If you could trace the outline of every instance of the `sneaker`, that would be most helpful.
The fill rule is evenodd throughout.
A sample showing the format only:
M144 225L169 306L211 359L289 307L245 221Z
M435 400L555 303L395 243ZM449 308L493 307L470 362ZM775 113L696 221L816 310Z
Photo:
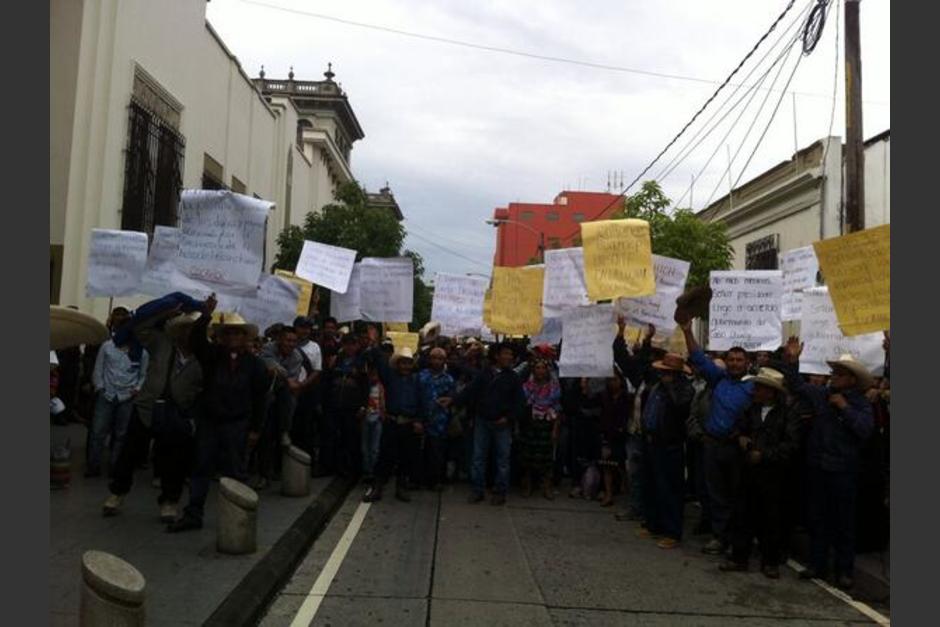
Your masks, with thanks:
M724 572L746 572L748 569L748 565L745 563L738 562L731 560L727 560L718 565L719 571Z
M114 516L118 514L121 506L123 505L124 496L111 493L104 503L102 510L103 516L108 517Z
M666 537L658 541L656 544L658 548L667 550L677 548L680 543L678 539Z
M375 502L381 500L382 490L380 486L370 486L367 490L362 499L363 502Z
M779 579L780 575L778 566L774 565L766 565L760 570L767 578L772 579Z
M726 552L727 547L724 543L714 537L712 540L703 547L702 552L708 555L720 555Z
M484 496L482 493L473 491L468 497L468 503L475 504L484 501Z
M182 518L168 525L166 529L166 533L177 533L185 531L201 529L203 525L202 520L193 516L186 514L184 514Z
M506 499L505 495L501 494L494 494L491 499L491 504L495 506L501 506L506 503Z
M160 507L160 518L161 522L169 524L175 522L178 516L178 505L175 503L163 503Z

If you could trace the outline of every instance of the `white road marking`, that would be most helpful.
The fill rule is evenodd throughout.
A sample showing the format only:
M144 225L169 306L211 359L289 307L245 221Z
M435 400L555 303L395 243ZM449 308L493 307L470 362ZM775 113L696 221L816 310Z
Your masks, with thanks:
M891 626L889 618L878 612L866 604L852 598L844 592L838 589L833 587L821 579L815 578L811 580L817 585L871 619L878 624L887 627ZM798 573L804 572L805 568L791 559L786 562L789 567Z
M371 503L360 503L350 522L331 554L300 608L291 623L291 627L307 627L311 625L318 610L362 525Z

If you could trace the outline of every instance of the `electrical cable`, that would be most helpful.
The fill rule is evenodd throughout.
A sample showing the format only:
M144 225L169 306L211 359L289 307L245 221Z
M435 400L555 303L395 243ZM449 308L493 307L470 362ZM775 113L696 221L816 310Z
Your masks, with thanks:
M462 259L487 270L491 270L491 266L456 252L438 244L435 242L413 231L409 231L407 235L415 237L441 250L442 251Z

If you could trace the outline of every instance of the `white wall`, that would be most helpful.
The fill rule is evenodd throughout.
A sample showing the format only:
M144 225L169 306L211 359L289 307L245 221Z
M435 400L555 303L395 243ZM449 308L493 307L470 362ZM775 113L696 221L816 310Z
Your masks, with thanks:
M864 169L865 183L865 218L866 228L890 223L890 136L882 140L869 145L865 150L865 165Z

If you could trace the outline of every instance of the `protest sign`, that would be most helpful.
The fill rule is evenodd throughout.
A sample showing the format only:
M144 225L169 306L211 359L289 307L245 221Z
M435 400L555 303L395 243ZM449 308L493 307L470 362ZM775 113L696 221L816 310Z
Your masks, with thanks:
M583 247L545 250L545 270L543 296L543 308L552 306L561 307L577 306L590 304L587 294L587 290L584 275L584 264Z
M775 350L782 345L782 321L780 315L782 292L782 273L777 270L756 270L752 271L713 271L710 275L710 286L713 293L710 305L709 330L709 350L726 350L737 345L749 351L766 350Z
M120 230L93 229L91 233L87 271L86 288L86 295L90 297L103 297L126 296L138 293L141 279L146 267L148 240L146 233Z
M543 317L543 322L541 331L535 336L530 339L530 345L535 346L543 344L558 344L562 339L563 327L563 323L561 315L549 317Z
M411 349L414 355L417 355L420 338L418 333L388 331L385 336L392 341L395 353L400 353L401 349L407 347Z
M180 202L180 234L178 264L183 273L193 279L224 289L257 287L262 272L266 221L272 203L225 190L183 190Z
M783 278L782 319L786 321L801 320L802 290L816 286L816 279L819 268L816 256L812 246L806 246L788 251L780 256L780 262Z
M827 288L822 287L808 289L803 292L804 299L800 338L804 345L800 360L799 369L801 373L812 374L830 374L830 369L826 360L836 360L843 354L850 353L876 376L883 374L884 365L883 334L879 332L847 337L840 331L834 307Z
M642 327L652 324L664 332L671 332L676 328L675 315L677 298L683 293L690 266L690 262L652 254L656 288L655 294L641 297L617 299L615 307L616 311L624 316L628 325Z
M819 241L813 244L825 282L829 289L842 332L847 336L851 336L890 329L890 225L885 225L835 238Z
M241 315L248 321L258 326L261 333L274 324L291 325L296 315L300 293L300 288L292 282L277 276L265 274L261 278L255 296L239 296L231 297L234 301L233 309ZM221 296L227 300L228 296Z
M645 221L636 219L620 219L580 223L583 244L584 272L588 297L593 301L597 301L628 297L646 296L655 293L655 279L653 271L649 224Z
M274 273L277 276L290 282L299 288L299 297L297 307L297 316L309 316L314 287L312 283L298 277L294 273L284 270L277 269Z
M483 319L484 327L491 332L492 316L492 288L486 290L484 295L483 314Z
M608 303L566 309L562 318L562 347L559 363L559 376L564 377L610 377L613 373L613 355L612 346L616 333L614 318L613 305Z
M360 265L360 307L362 319L379 322L400 322L411 323L413 315L413 295L414 283L413 260L407 256L394 258L364 258Z
M487 324L493 332L508 335L537 335L542 327L542 294L544 278L544 268L493 267L493 286L491 292L491 305L490 320Z
M330 315L340 322L352 322L362 319L360 297L361 289L360 285L361 271L361 264L355 263L351 272L347 289L344 293L331 292L330 299Z
M409 326L407 323L385 322L384 327L386 333L390 331L395 332L405 333L409 332Z
M335 293L345 294L348 288L353 267L356 257L356 251L349 249L305 240L302 249L295 271L297 276L314 284L325 287Z
M206 299L214 290L210 287L185 275L181 270L178 263L179 254L180 228L157 225L155 229L146 264L146 269L142 276L139 291L140 293L156 297L161 297L171 292L180 291L194 298Z
M435 277L431 319L441 323L443 336L477 335L483 324L483 303L488 284L487 278L443 273L437 273Z

